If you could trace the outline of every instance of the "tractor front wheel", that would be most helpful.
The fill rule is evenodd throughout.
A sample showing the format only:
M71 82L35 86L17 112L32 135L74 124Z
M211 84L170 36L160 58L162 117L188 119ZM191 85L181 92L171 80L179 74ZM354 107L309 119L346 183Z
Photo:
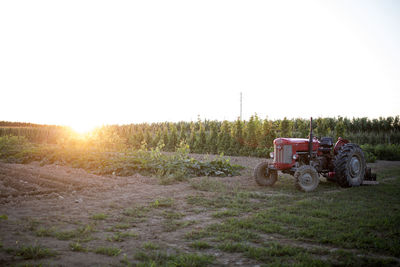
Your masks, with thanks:
M265 186L272 186L277 180L278 175L276 170L271 170L268 166L268 162L260 162L256 167L254 171L254 177L258 185Z
M319 177L318 173L315 168L309 165L303 165L297 169L294 175L296 184L296 188L302 191L307 192L312 191L316 189L319 183Z

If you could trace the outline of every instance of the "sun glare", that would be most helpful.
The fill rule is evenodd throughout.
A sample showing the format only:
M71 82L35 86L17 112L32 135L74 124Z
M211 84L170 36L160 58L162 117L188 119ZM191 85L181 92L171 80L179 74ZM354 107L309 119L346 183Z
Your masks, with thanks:
M96 128L96 125L90 124L91 123L82 122L80 123L75 123L69 126L77 133L80 134L86 134L90 132Z

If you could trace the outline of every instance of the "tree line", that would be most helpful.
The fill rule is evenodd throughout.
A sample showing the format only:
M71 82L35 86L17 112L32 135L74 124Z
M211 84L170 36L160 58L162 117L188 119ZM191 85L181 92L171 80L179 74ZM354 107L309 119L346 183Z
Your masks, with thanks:
M149 149L157 147L161 143L165 151L173 151L182 141L189 145L191 152L198 153L210 153L215 154L223 153L227 155L264 156L272 151L274 139L278 137L287 137L308 138L310 127L310 120L299 118L293 119L271 120L267 118L261 119L255 114L247 121L240 120L232 121L222 121L200 120L193 122L138 124L105 126L108 132L112 132L124 140L129 147L138 148L144 145ZM336 139L340 136L349 139L353 142L361 144L400 144L400 123L399 116L375 119L361 118L350 119L341 117L329 118L316 118L313 122L313 128L314 136L321 137L330 136Z
M121 125L109 125L98 128L91 134L92 141L112 147L124 147L134 149L153 149L160 146L165 151L174 151L182 143L189 145L191 153L205 153L250 156L265 156L273 149L273 140L278 137L288 137L307 138L309 134L309 119L298 118L290 119L271 120L267 118L263 119L254 114L247 120L226 121L204 120L199 119L195 122L178 122L148 123ZM343 117L314 118L313 123L313 134L318 137L330 136L336 139L340 136L349 139L354 143L375 145L380 144L400 144L400 116L374 119L364 118L355 118L351 119ZM26 123L12 123L1 121L0 126L0 135L22 135L32 142L49 143L56 143L68 138L68 128L56 126L38 125Z

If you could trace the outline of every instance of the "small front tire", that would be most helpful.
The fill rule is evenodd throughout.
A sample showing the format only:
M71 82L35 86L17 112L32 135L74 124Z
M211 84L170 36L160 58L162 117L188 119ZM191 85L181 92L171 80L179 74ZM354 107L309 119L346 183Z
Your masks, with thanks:
M277 180L278 175L276 170L273 170L268 167L268 162L260 162L256 167L254 171L254 175L253 175L258 185L265 186L270 186L274 185Z
M319 183L319 177L318 173L315 168L309 165L304 165L297 169L294 175L295 178L296 188L300 190L305 192L309 192L315 190L317 187Z

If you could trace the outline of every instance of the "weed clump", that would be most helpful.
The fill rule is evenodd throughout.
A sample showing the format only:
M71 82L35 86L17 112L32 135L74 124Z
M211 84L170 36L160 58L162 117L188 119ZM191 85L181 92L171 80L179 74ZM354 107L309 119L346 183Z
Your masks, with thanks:
M182 253L174 254L170 254L163 252L147 252L142 251L135 254L135 259L142 262L144 266L194 266L192 267L208 266L212 264L215 260L215 256L204 254Z
M97 254L100 254L108 256L113 256L113 257L117 256L122 252L121 249L112 247L99 247L93 251Z
M36 245L31 245L27 246L22 246L15 249L7 249L6 251L11 254L21 257L26 260L37 259L42 259L44 258L56 256L57 253L54 251L44 247Z

